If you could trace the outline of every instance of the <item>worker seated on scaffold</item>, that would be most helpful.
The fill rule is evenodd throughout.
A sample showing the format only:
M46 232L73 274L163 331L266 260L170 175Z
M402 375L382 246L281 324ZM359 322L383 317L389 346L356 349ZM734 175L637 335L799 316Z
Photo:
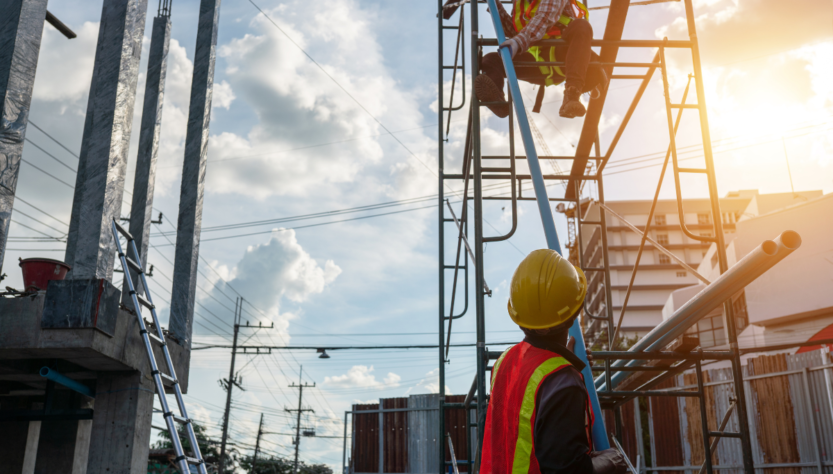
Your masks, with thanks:
M590 61L599 62L599 56L591 50L592 27L587 19L589 14L587 8L578 0L514 0L512 15L507 13L501 2L497 2L503 29L507 39L500 47L509 49L514 62L564 62L565 66L516 67L517 78L540 86L533 111L539 113L545 87L566 82L559 115L566 118L583 117L587 111L580 100L581 93L592 92L593 98L599 95L607 85L608 80L603 69L597 65L590 66ZM482 73L475 78L474 87L479 100L485 102L504 102L503 84L506 76L500 55L496 52L485 54L480 65ZM498 117L506 117L510 113L507 103L487 105ZM564 39L567 44L555 46L531 46L540 39L560 39Z
M535 250L523 260L512 277L508 307L509 316L525 333L524 340L504 352L494 365L491 378L491 390L483 439L481 466L481 474L533 473L552 474L625 474L628 467L621 453L614 449L594 451L591 433L594 415L581 372L585 365L572 351L576 341L568 339L568 330L583 308L587 285L585 274L552 249Z

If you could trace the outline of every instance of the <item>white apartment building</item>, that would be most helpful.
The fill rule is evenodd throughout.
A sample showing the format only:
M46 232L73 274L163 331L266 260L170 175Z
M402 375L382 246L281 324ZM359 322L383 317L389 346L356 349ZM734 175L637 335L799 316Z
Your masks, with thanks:
M663 320L663 310L672 292L698 284L699 280L650 244L646 243L631 293L622 326L622 334L627 337L644 335ZM612 215L607 214L608 248L610 263L611 291L614 320L618 320L636 259L641 237ZM796 193L759 194L757 190L743 190L728 193L720 202L724 232L728 235L734 234L739 221L771 212L801 202L821 197L821 190ZM697 241L686 236L682 233L676 200L659 200L648 236L696 269L707 256L711 244ZM713 229L709 199L690 199L683 202L685 225L691 232L701 235L711 235ZM600 226L591 224L582 224L580 240L585 267L602 267L603 263ZM652 200L627 200L623 201L607 201L606 205L644 232ZM604 273L589 271L587 274L589 285L585 311L593 315L606 315ZM592 338L601 335L606 326L603 322L584 318L586 336ZM600 208L594 200L582 205L585 221L598 221Z

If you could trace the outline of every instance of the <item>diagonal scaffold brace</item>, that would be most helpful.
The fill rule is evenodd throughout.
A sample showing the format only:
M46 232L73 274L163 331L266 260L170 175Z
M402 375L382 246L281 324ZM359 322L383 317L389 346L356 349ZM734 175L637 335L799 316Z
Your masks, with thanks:
M516 111L518 126L521 134L538 207L547 242L547 247L562 255L562 250L555 227L554 218L536 149L534 143L531 129L523 102L517 77L510 53L506 48L500 48L499 53L505 69L510 94ZM578 318L574 323L569 332L576 342L574 352L586 364L582 374L591 402L593 411L596 415L592 430L592 436L595 450L604 450L610 447L592 374L586 355L586 347ZM497 36L498 44L502 44L506 39L503 31L496 0L487 0L492 21Z

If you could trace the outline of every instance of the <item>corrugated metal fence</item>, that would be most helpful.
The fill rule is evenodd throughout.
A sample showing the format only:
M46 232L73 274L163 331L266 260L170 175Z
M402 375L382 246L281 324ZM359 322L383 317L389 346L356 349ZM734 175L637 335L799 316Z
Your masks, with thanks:
M780 354L751 358L745 368L745 385L754 461L758 474L833 474L833 367L825 350L792 355ZM699 406L696 398L650 397L649 402L650 447L651 465L642 468L651 472L696 474L704 460ZM729 408L733 394L731 369L704 370L709 428L715 431ZM739 439L722 438L712 459L716 469L733 474L741 474L742 459ZM694 374L683 374L667 385L682 388L697 388ZM725 431L738 432L737 414L733 413ZM626 432L625 439L635 434Z
M436 473L440 446L444 447L446 461L451 460L447 439L438 440L438 394L428 394L399 398L381 399L382 410L380 418L379 404L353 405L352 443L348 473L398 473L421 474ZM451 439L458 462L468 460L467 449L465 409L445 409L445 428ZM447 402L464 402L464 395L446 397ZM467 465L463 462L459 466L460 472L468 472ZM476 431L472 429L472 439L476 439ZM474 421L474 410L471 410L471 417ZM380 454L379 445L384 446ZM371 412L364 415L363 411Z

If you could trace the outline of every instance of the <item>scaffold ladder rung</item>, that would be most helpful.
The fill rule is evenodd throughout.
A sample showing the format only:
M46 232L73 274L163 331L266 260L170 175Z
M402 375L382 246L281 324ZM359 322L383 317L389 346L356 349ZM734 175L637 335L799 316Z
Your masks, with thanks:
M136 245L131 234L113 219L111 228L118 255L125 273L125 281L130 295L151 371L155 389L173 446L176 455L175 463L182 474L191 472L188 465L196 465L200 474L208 474L196 437L193 426L190 422L169 350L149 291L145 273L142 268L142 261ZM179 415L173 413L167 399L163 379L172 382ZM183 424L194 456L186 456L175 422ZM168 374L162 373L159 368L151 341L158 343L162 350L163 357ZM131 270L135 273L138 281L144 289L146 296L138 295ZM152 317L152 322L145 323L142 313L142 307L149 309ZM120 241L120 235L125 236L127 249L132 255L127 257ZM155 334L148 331L148 324L152 327Z

